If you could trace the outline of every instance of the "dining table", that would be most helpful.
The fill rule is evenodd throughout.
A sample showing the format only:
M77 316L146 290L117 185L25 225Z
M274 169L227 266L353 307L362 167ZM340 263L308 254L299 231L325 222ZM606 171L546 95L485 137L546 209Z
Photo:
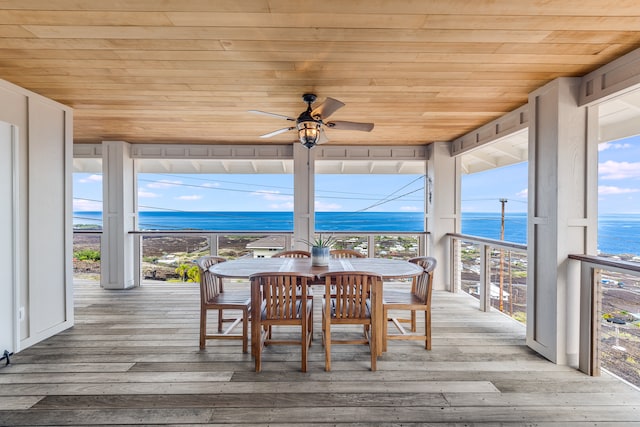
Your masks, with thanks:
M314 266L311 258L258 258L244 257L213 265L209 270L216 276L226 278L248 278L255 273L276 272L293 272L311 274L316 277L321 274L348 271L365 271L379 275L384 279L412 278L422 273L423 269L418 265L404 260L380 258L352 258L330 259L328 266Z
M244 257L212 265L209 270L213 275L223 278L243 278L248 279L252 274L272 272L290 272L310 274L316 277L314 283L322 283L318 281L321 274L349 271L369 272L381 276L383 280L398 279L409 279L414 278L421 274L424 270L418 265L404 260L380 258L352 258L330 259L327 266L314 266L311 258L260 258ZM376 322L376 339L379 355L382 349L382 333L384 320L378 314ZM377 289L373 294L371 303L377 313L382 313L382 289Z

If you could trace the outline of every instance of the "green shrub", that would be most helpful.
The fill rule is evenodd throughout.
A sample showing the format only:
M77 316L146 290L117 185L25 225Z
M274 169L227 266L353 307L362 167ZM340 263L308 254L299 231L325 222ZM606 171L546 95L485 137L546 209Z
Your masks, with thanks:
M186 264L182 263L175 270L176 273L179 274L181 281L186 282L199 282L199 270L197 265Z
M512 316L514 319L521 323L526 324L526 313L524 312L514 312Z
M192 267L188 269L186 273L188 278L187 282L199 282L200 280L200 275L199 270L197 265L193 265Z
M73 253L74 257L79 260L86 261L98 261L101 259L101 255L99 250L88 249L84 249Z

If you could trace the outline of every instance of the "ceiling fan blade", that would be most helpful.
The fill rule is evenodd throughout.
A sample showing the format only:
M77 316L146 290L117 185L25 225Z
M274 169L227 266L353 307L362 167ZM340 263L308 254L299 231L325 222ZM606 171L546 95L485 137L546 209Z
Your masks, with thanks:
M279 118L291 121L295 121L297 119L286 116L274 113L266 112L258 110L248 110L248 112L256 114L264 115L272 117Z
M329 139L324 130L324 128L321 128L319 138L317 144L321 144L325 143L329 141Z
M319 117L324 120L330 116L336 111L346 105L343 102L329 97L327 97L325 101L317 107L311 113L312 117Z
M280 134L295 129L295 127L287 127L289 128L284 128L265 134L261 135L260 138L269 138Z
M334 121L325 124L332 129L347 130L353 130L370 132L374 127L374 123L363 123L344 121Z

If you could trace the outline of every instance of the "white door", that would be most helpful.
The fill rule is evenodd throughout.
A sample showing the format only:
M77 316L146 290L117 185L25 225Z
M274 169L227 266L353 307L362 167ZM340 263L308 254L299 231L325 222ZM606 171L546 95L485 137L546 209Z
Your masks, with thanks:
M0 122L0 197L3 201L0 205L0 357L6 349L10 352L17 351L17 330L18 320L17 311L15 306L18 287L16 281L15 255L17 238L16 233L16 211L14 194L15 148L15 130L13 126L4 122Z

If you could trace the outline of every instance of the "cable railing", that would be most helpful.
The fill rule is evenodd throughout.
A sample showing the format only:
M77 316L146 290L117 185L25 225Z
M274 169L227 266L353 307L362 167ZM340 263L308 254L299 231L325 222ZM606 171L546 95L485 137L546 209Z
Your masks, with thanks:
M478 299L480 311L488 311L492 308L504 313L522 323L526 323L527 267L527 246L522 244L462 234L449 233L451 255L451 292L462 291Z
M640 263L624 261L608 257L584 255L570 255L569 259L579 264L581 309L580 314L580 349L579 366L580 370L590 375L600 375L601 368L640 388Z
M139 254L134 261L135 271L139 273L140 280L178 280L183 275L175 271L188 269L196 258L205 255L216 255L231 259L243 257L269 257L279 251L292 249L293 233L289 231L237 231L233 230L215 231L186 229L182 230L145 230L128 232L135 237L134 243L135 251ZM335 236L335 249L352 249L370 257L405 259L426 254L427 240L427 232L368 232L341 231L321 234ZM94 249L100 250L100 230L76 230L74 234L74 241L81 237L85 248L88 244L87 240L89 236L97 236L97 240L93 240ZM77 273L88 272L87 263L74 258L74 269ZM99 275L99 262L94 264L98 270Z

